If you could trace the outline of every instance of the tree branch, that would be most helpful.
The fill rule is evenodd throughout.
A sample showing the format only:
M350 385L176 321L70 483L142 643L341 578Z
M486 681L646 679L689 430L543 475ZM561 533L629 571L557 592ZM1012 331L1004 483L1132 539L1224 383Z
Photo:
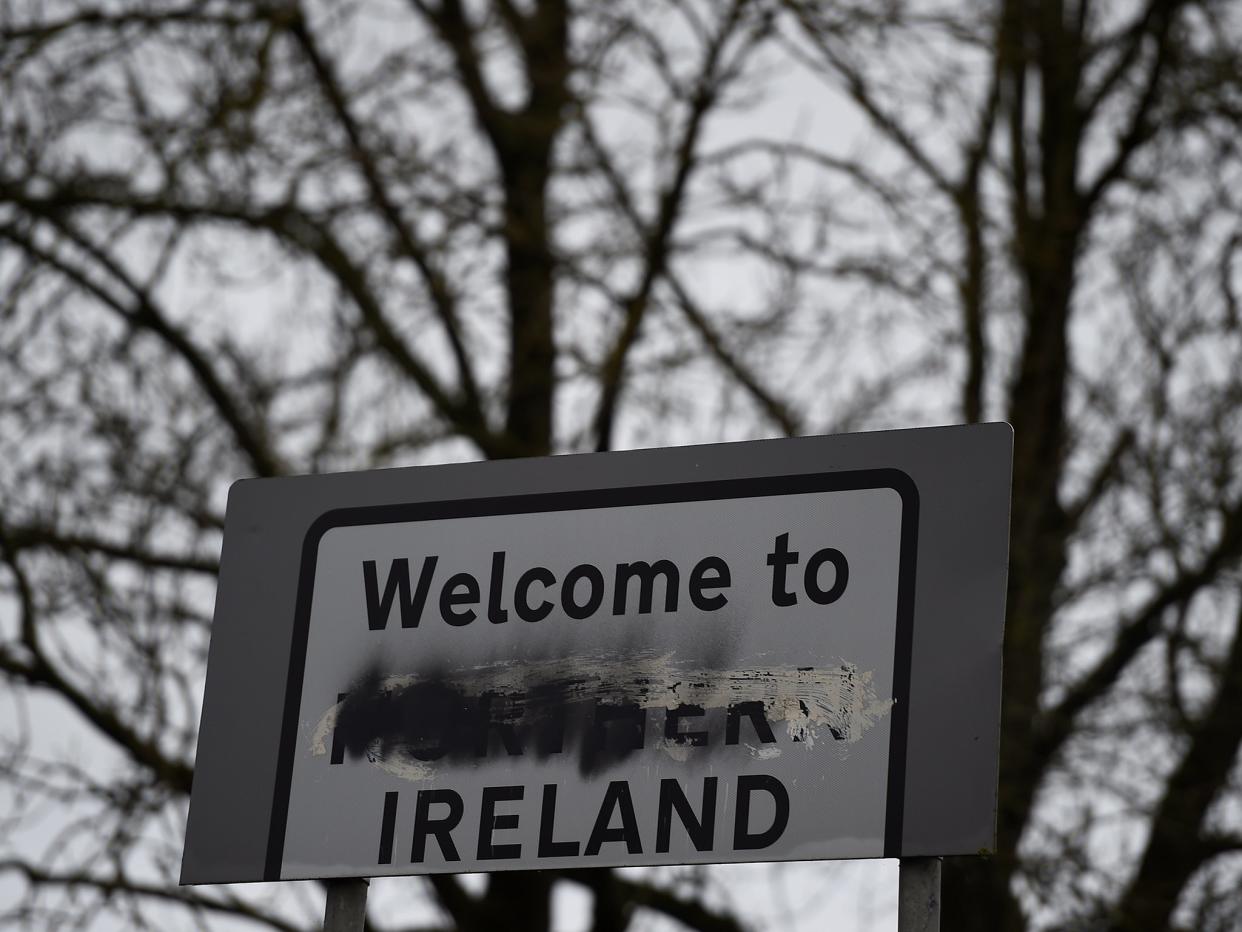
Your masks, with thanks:
M81 270L36 244L32 237L12 224L0 224L0 236L73 282L131 325L155 334L185 363L260 476L272 476L287 471L267 439L264 429L245 413L205 354L180 330L175 327L157 306L148 291L137 283L114 261L57 213L48 211L34 214L48 221L59 233L92 258L108 275L125 289L133 299L132 307L123 304Z
M140 216L223 222L266 233L316 258L353 301L386 357L415 384L431 403L437 413L475 443L485 455L495 456L505 448L473 411L461 405L393 329L362 268L355 263L327 226L293 205L288 204L259 208L218 200L208 203L182 200L170 194L145 195L114 184L90 186L80 182L61 186L47 194L37 196L0 180L0 198L40 217L84 207L102 207Z
M787 404L778 398L762 384L757 373L748 368L737 355L730 350L723 337L712 324L707 313L694 301L677 276L669 274L668 283L676 298L677 304L694 330L698 333L705 346L723 367L753 399L765 416L775 424L786 436L795 436L801 432L800 420Z
M706 116L722 92L720 68L724 47L740 23L748 0L733 0L720 28L708 44L690 102L686 122L675 150L673 176L659 198L659 208L652 224L645 232L643 271L638 285L624 302L622 322L618 335L603 360L600 376L600 396L593 421L597 452L611 449L616 411L623 390L628 356L638 339L644 318L650 307L655 282L663 275L670 261L670 240L679 218L689 182L697 164L697 148Z
M331 64L324 56L303 16L299 15L293 18L289 28L302 49L331 108L346 135L354 162L362 174L378 209L403 252L417 268L451 347L462 388L461 410L470 412L472 418L482 422L484 415L474 371L464 341L454 298L441 272L435 267L425 246L419 241L390 196L375 158L366 146L361 129L350 112L347 97Z
M1233 639L1212 703L1191 733L1189 748L1170 777L1154 815L1147 844L1138 869L1117 905L1109 932L1159 932L1166 929L1184 887L1205 860L1220 853L1219 845L1204 840L1204 822L1210 807L1227 782L1242 743L1242 621L1242 605L1237 614Z
M153 776L171 790L184 795L190 792L193 771L191 765L166 757L154 741L140 735L111 708L97 702L63 676L44 650L38 631L33 590L25 573L18 561L18 556L5 527L0 523L0 552L15 581L19 618L20 642L31 658L23 662L6 650L0 648L0 670L29 684L44 687L60 696L102 734L112 740L136 763L149 770Z
M683 899L670 891L648 884L635 882L611 872L597 871L566 872L566 877L591 889L597 896L604 895L637 907L649 909L662 914L697 932L745 932L745 927L735 918L713 911L698 901Z
M15 553L27 549L44 549L65 555L76 554L93 554L151 569L196 573L215 577L218 573L218 559L187 554L177 554L149 549L136 543L121 543L84 533L62 533L50 527L30 525L12 527L8 529L9 542Z
M1088 184L1082 199L1085 211L1089 211L1113 185L1124 178L1133 159L1142 146L1156 134L1158 127L1153 115L1159 100L1159 94L1166 71L1172 60L1174 51L1170 36L1176 13L1180 5L1179 0L1155 0L1151 35L1156 43L1156 51L1142 91L1132 109L1125 129L1117 140L1114 155L1098 173L1095 180Z
M1142 649L1160 633L1160 622L1166 612L1185 605L1207 586L1217 579L1221 571L1242 556L1242 503L1235 503L1223 516L1221 537L1196 568L1183 572L1153 595L1121 628L1113 647L1096 665L1071 688L1056 706L1040 714L1035 723L1033 745L1036 758L1047 760L1058 752L1072 733L1076 718L1084 709L1104 695Z
M0 862L0 872L17 873L28 883L34 886L53 886L95 890L108 898L120 895L130 895L182 905L190 909L201 910L225 916L243 918L260 923L279 932L312 932L312 930L288 922L236 897L220 900L204 895L194 888L139 882L119 873L111 877L103 877L87 871L50 871L24 861L4 860Z

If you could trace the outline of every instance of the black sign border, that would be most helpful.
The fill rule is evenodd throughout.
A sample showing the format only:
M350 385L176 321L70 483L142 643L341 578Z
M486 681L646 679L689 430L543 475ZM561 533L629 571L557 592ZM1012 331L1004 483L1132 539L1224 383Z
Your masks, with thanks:
M902 846L918 535L919 492L909 474L895 467L574 490L364 506L328 510L310 524L303 543L263 880L281 880L285 839L319 542L329 530L339 527L662 504L885 488L898 492L902 502L894 666L894 701L890 731L883 858L901 857Z

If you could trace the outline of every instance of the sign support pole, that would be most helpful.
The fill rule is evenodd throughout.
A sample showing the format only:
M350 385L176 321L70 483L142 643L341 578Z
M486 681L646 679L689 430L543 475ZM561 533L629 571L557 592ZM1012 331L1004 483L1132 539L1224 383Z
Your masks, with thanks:
M942 859L937 857L901 858L899 868L898 932L940 932L941 890Z
M327 895L324 924L324 932L364 932L367 894L369 882L365 877L325 880Z

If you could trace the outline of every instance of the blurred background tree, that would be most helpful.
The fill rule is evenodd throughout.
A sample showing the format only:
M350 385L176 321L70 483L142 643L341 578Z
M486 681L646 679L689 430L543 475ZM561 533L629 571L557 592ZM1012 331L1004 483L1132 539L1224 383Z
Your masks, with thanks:
M1008 0L949 2L422 0L322 3L0 0L0 670L5 682L0 788L0 921L10 927L199 927L229 916L253 927L312 929L316 904L251 888L176 888L225 492L235 477L1002 418L1016 438L997 853L946 867L946 930L1230 930L1242 913L1242 404L1242 6L1222 0ZM741 928L702 871L638 874L592 871L404 881L428 896L443 929L546 929L560 885L589 892L592 929L611 932L657 917L703 931ZM374 903L372 928L402 928Z

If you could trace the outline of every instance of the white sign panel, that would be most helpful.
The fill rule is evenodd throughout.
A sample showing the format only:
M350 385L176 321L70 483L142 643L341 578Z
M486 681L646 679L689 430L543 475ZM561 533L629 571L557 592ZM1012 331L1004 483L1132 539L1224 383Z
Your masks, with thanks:
M894 471L870 471L344 510L324 515L306 541L298 625L305 640L295 724L288 728L288 792L280 851L280 877L297 878L538 867L883 856L900 773L893 773L894 702L901 702L902 578L914 576L909 538L918 504L909 481Z

